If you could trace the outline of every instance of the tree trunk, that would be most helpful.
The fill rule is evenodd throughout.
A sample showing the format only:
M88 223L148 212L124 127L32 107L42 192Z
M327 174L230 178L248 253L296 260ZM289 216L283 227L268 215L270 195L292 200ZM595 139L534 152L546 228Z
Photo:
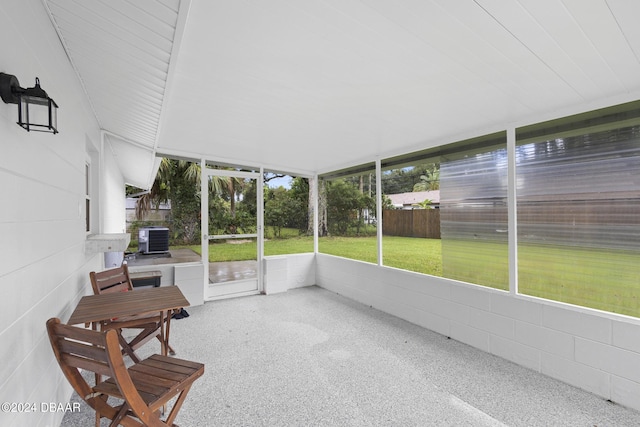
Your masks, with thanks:
M307 222L308 220L307 229L307 235L310 236L314 234L314 225L315 205L316 191L315 178L309 178L308 183L309 190L308 193L308 209Z
M234 179L230 177L229 176L228 187L228 191L230 195L230 213L231 217L235 219L236 215L236 209L235 204L236 206L235 195L235 190Z
M309 178L308 216L308 220L307 235L313 235L314 231L314 215L318 215L318 235L321 236L328 236L326 201L326 194L324 186L324 181L320 180L317 186L315 178ZM315 212L315 200L318 196L318 212ZM317 190L319 194L315 194Z
M325 184L325 180L320 180L318 184L318 236L327 236L328 234L327 205L327 200Z

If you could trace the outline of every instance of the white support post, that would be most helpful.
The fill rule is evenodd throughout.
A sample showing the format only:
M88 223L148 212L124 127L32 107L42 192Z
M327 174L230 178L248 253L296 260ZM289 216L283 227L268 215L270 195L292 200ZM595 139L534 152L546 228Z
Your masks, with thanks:
M319 247L318 241L319 211L319 175L315 174L312 181L313 187L314 188L310 188L310 191L313 191L314 196L314 215L313 222L314 226L313 228L314 232L313 237L314 235L314 253L317 254Z
M517 223L517 195L516 186L517 182L516 177L516 133L514 127L508 127L507 132L508 182L508 195L507 199L508 211L508 242L509 264L509 287L510 293L514 295L518 293L517 254L518 256Z
M264 189L264 168L260 166L259 175L256 183L257 187L256 191L257 195L257 239L258 259L257 266L258 288L260 292L264 292L264 264Z
M383 236L382 231L383 212L382 199L382 182L381 159L376 159L376 213L377 221L376 225L377 233L377 261L379 266L383 266L383 249L382 240Z
M208 210L209 202L209 195L208 186L209 176L207 173L206 159L202 158L200 163L201 167L201 249L201 258L204 268L203 292L206 300L209 282L209 238L208 234L209 224L209 214Z

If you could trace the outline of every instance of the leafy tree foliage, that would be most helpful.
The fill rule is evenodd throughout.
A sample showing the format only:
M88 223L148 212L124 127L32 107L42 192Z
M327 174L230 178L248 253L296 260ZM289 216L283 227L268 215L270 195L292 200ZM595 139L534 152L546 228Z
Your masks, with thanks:
M200 228L200 182L201 172L199 164L183 161L163 159L159 173L150 192L139 199L140 211L148 210L164 201L171 200L172 210L170 227L174 242L193 244L199 242ZM329 181L321 181L319 185L319 235L359 235L366 234L368 225L376 224L375 195L375 176L371 173ZM255 233L257 211L256 200L256 180L246 180L239 178L214 177L209 181L209 234ZM265 216L265 225L273 228L275 236L280 236L282 228L297 228L301 234L312 232L314 200L310 194L310 180L296 177L291 180L291 188L264 188ZM439 173L439 163L430 163L407 168L390 170L383 174L383 187L386 195L420 189L423 185L430 189L437 188ZM389 198L383 195L383 208L393 208ZM265 174L265 180L284 177L278 174Z
M304 178L296 177L292 181L291 189L289 191L294 204L293 209L293 215L292 215L288 226L299 230L301 234L307 232L309 225L313 223L313 203L310 210L309 208L309 180Z
M274 189L266 189L265 202L265 224L272 227L274 232L275 237L281 237L281 228L288 227L296 220L296 216L300 211L295 199L289 194L291 190L287 190L283 187L279 187Z
M133 187L126 188L126 195L138 194L136 206L136 217L138 223L142 223L144 216L153 208L158 209L160 204L171 201L171 214L168 226L170 230L172 241L185 244L190 244L199 242L200 226L199 216L200 212L200 166L196 163L162 158L159 170L150 190L142 193Z
M383 172L382 179L383 192L386 194L396 194L417 191L435 190L439 188L439 163L427 163L411 166L393 169ZM425 182L430 183L425 186Z
M310 215L307 209L309 202L309 184L307 179L296 177L292 179L290 190L283 187L273 188L265 187L265 225L273 227L274 233L276 237L280 237L282 227L298 229L301 234L306 233L308 227Z
M171 202L172 231L174 240L184 244L193 244L199 242L200 230L200 186L195 183L194 177L189 174L188 170L193 164L188 164L185 162L175 162L174 167L169 186L169 195Z
M355 229L356 235L360 235L365 229L365 211L370 215L375 211L375 199L367 194L362 193L356 185L344 179L338 179L326 183L327 211L327 218L329 233L336 235L348 235L351 229Z
M423 175L420 175L420 181L414 185L413 190L415 192L422 191L426 191L439 190L440 186L440 174L439 165L433 164L427 169Z

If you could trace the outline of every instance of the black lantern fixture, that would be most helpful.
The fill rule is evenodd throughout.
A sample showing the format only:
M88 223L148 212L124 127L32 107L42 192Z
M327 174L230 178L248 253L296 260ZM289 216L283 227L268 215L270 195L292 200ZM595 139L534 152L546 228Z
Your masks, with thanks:
M46 132L55 134L58 133L57 126L57 111L58 105L47 94L40 86L40 80L36 77L35 86L31 88L22 88L15 76L3 73L0 73L0 96L6 104L18 104L18 120L17 124L29 131L33 131Z

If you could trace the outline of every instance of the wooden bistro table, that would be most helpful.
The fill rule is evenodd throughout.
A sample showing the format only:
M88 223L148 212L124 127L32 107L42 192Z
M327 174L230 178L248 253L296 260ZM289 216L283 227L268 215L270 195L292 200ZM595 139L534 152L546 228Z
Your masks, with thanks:
M89 324L98 325L103 321L126 316L160 313L162 327L160 329L162 355L166 356L168 352L170 325L171 316L173 311L190 305L188 301L177 286L162 286L131 291L83 296L68 321L68 325L83 324Z

